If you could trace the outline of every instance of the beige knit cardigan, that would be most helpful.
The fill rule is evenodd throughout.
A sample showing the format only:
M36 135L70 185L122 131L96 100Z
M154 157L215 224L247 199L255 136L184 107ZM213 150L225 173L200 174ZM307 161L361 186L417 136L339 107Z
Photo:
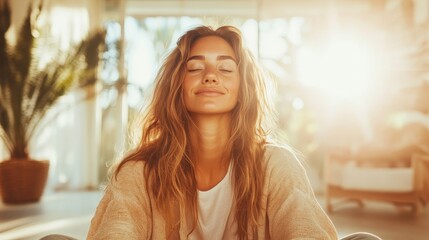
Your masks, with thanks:
M259 219L259 225L256 236L248 236L252 239L337 239L337 234L333 224L317 202L303 167L294 155L284 148L275 146L268 146L265 154L264 163L265 178L262 202L264 207L264 213ZM143 174L144 162L139 161L125 163L118 175L117 179L113 178L109 184L92 220L87 239L150 239L159 240L167 238L165 222L160 212L156 209L154 200L148 193L145 187ZM186 223L186 216L178 216L181 222L169 239L187 239L189 228ZM229 215L227 226L232 226L234 213Z

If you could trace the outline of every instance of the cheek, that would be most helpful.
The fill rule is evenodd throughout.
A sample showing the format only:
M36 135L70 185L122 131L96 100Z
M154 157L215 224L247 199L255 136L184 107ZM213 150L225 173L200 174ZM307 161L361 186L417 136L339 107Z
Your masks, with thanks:
M192 93L195 88L197 84L196 83L195 78L187 76L185 76L182 86L182 99L184 100L185 104L189 104L192 98Z
M188 76L185 76L185 77L183 81L183 90L186 95L192 88L195 81L193 81L193 78Z
M231 89L233 95L238 98L240 88L240 84L238 83L234 85Z
M235 94L233 95L238 96L240 88L241 80L240 82L240 77L238 76L232 81L230 81L230 85L229 87L231 94Z
M183 82L183 87L182 88L184 93L186 94L186 93L189 89L190 88L188 79L186 77Z

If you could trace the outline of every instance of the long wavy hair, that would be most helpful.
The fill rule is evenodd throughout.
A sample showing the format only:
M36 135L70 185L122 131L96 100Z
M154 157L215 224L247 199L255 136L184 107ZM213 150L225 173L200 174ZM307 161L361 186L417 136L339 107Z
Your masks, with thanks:
M193 158L189 131L192 121L184 102L183 95L183 84L186 68L186 64L192 47L196 40L208 36L217 36L222 38L230 44L238 59L238 65L240 76L240 87L237 104L232 111L231 131L225 152L230 157L233 166L232 181L234 192L235 220L237 224L237 236L241 239L246 239L256 233L258 217L261 217L263 207L261 202L263 191L264 174L263 165L264 150L267 137L268 119L273 116L273 109L267 95L265 77L249 50L244 47L241 33L237 28L230 26L219 27L215 30L206 26L201 26L188 31L178 40L177 45L166 58L157 75L152 99L147 108L142 121L142 135L137 147L119 164L115 171L116 175L124 163L128 161L145 161L144 175L148 191L154 199L154 202L165 218L168 226L174 229L180 224L174 216L178 206L180 214L192 213L194 228L198 218L197 209L197 185L195 177L195 159Z

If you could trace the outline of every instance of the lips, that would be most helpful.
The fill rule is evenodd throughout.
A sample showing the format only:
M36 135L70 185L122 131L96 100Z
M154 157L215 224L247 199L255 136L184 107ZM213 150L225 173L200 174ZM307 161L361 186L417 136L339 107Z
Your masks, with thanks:
M223 95L225 94L222 90L214 88L201 88L203 89L198 89L195 93L196 95L213 96Z

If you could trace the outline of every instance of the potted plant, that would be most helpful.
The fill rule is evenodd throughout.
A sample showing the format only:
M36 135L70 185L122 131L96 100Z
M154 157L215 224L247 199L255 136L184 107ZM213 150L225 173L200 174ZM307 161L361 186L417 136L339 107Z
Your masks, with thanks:
M100 49L104 46L105 30L95 31L65 54L59 52L58 57L41 69L39 67L39 57L36 53L38 39L33 35L38 14L41 10L41 6L34 10L31 5L17 37L17 43L11 47L5 36L11 24L11 12L8 1L3 1L3 6L0 5L0 137L6 147L9 159L0 162L0 193L4 203L25 203L38 201L42 195L47 180L49 165L49 161L33 160L29 151L30 140L34 137L34 133L41 125L42 120L60 97L78 87L93 85L97 82L96 74L98 66Z

